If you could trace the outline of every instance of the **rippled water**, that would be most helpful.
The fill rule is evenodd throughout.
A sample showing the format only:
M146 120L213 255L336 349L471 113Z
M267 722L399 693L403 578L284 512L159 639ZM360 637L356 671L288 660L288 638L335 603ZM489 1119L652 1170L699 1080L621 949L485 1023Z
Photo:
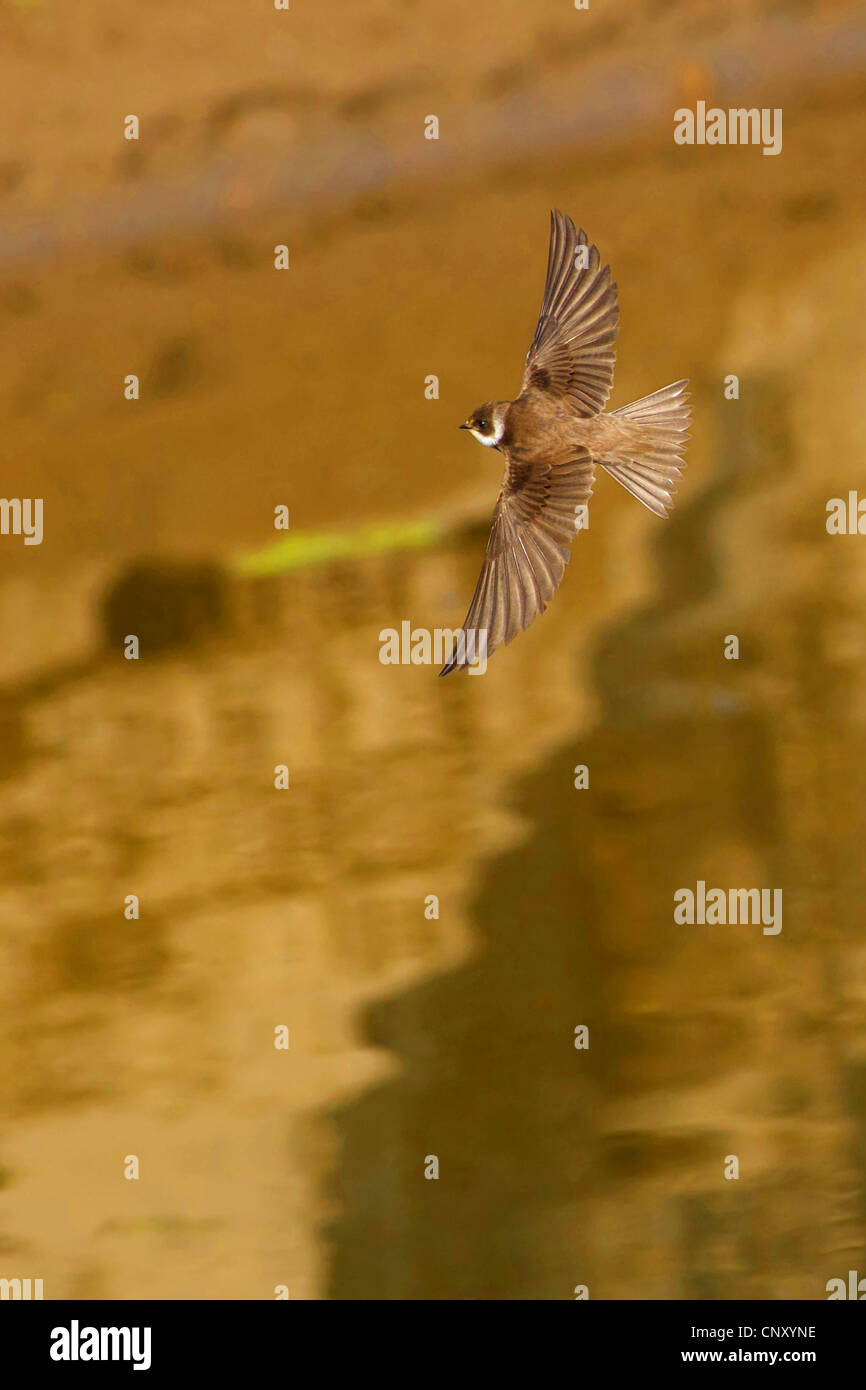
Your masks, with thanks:
M6 401L13 465L7 493L46 496L46 542L39 554L5 551L2 741L2 1274L44 1278L46 1297L259 1297L410 1298L569 1298L580 1283L595 1297L824 1297L825 1282L862 1262L866 1216L866 946L863 941L864 591L862 538L826 535L825 502L860 486L863 496L864 205L855 177L854 132L832 145L838 114L817 112L800 126L800 162L759 160L762 182L734 150L708 169L691 150L604 169L582 163L510 174L499 189L456 191L452 205L384 202L301 239L292 291L276 304L272 278L249 266L255 237L156 246L133 259L102 257L24 279ZM603 478L556 605L477 680L378 663L380 628L457 623L474 585L497 474L454 428L471 406L516 377L542 276L547 206L557 200L585 222L614 262L624 311L616 405L685 374L693 378L697 422L679 508L663 526ZM298 532L378 517L435 517L453 496L456 518L430 547L311 565L275 578L239 578L234 558L265 543L273 505L287 502ZM672 894L696 884L783 889L784 927L676 925ZM93 376L120 377L141 359L146 391L134 418ZM142 636L142 660L120 659L125 633ZM424 402L423 378L439 371L443 399ZM723 378L740 375L740 400L724 399ZM127 1154L141 1158L139 1182L122 1177ZM274 791L274 767L290 767L290 790ZM727 635L739 636L740 660L723 659ZM124 919L127 895L140 897L140 920ZM423 1178L428 1154L440 1159L439 1182ZM290 1028L289 1051L272 1046L279 1024ZM589 767L589 789L574 789L575 766Z

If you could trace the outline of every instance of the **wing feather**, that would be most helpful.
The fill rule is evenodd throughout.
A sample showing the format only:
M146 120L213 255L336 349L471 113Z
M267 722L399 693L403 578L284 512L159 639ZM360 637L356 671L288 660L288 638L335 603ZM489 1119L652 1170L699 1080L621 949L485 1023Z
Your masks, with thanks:
M467 656L479 651L479 633L486 632L486 654L507 643L545 610L561 582L575 535L575 507L590 499L596 467L588 449L573 445L558 459L525 460L521 455L508 454L506 472L494 514L483 566L462 629L465 636L461 647L457 645L439 675L467 666Z
M570 218L557 210L551 211L551 229L547 272L543 301L533 341L528 353L521 391L538 389L569 400L581 416L591 416L603 410L612 386L618 323L617 291L608 266L602 267L597 247L589 245L585 232L577 230ZM574 264L580 247L587 247L585 267Z

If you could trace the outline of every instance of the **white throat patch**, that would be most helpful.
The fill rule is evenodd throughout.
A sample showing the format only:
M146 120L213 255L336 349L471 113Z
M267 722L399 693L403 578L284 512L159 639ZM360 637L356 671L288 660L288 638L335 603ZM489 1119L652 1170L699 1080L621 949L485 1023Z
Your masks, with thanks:
M470 428L470 432L477 441L486 447L495 447L501 441L504 431L504 420L496 423L496 427L493 435L483 435L473 428Z

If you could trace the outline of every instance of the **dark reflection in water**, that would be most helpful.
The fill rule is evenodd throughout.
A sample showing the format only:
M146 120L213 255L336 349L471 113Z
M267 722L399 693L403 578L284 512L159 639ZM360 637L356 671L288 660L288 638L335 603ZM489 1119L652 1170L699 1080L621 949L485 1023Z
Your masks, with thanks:
M595 645L593 673L602 708L592 732L556 747L520 785L517 809L532 828L528 841L489 863L472 902L481 951L468 964L371 1007L366 1020L370 1042L398 1056L399 1074L335 1115L343 1142L334 1188L338 1203L330 1293L337 1298L569 1298L580 1283L600 1298L815 1298L863 1245L864 1068L851 1051L861 1031L843 1016L840 983L859 939L863 871L844 848L816 882L815 865L829 847L802 804L826 802L828 769L838 765L834 794L847 797L859 777L860 756L844 774L838 760L864 750L862 730L841 724L824 642L832 607L801 606L783 576L764 604L744 603L719 554L718 539L756 494L770 494L792 452L785 384L770 376L756 382L740 412L720 411L714 483L678 513L658 540L652 600L605 631ZM673 922L673 893L700 880L716 886L780 886L785 910L782 934L764 937L759 926L681 926ZM797 710L761 690L767 668L798 691ZM574 791L569 771L579 763L590 767L590 789ZM721 657L728 633L740 638L740 662ZM440 1159L440 1180L424 1180L424 1161L432 1153ZM590 1049L574 1050L577 1024L590 1027ZM739 1158L740 1180L723 1177L728 1154Z
M43 266L21 336L7 339L9 493L46 496L46 541L36 554L3 537L0 776L0 1277L44 1277L46 1297L269 1298L285 1283L293 1298L570 1298L580 1283L595 1297L823 1297L827 1280L862 1268L866 1217L866 945L863 941L866 737L866 574L858 538L826 535L826 500L866 486L863 407L866 195L857 160L864 120L851 94L784 119L794 157L764 160L757 149L629 151L588 167L584 150L448 191L395 195L374 219L344 208L294 242L290 299L274 294L272 218L237 226L235 245L168 237L129 260ZM623 331L614 405L684 374L696 380L695 432L678 510L662 525L603 479L556 604L478 679L378 663L378 632L407 618L427 628L456 621L475 582L498 471L454 437L482 382L510 381L535 291L500 292L534 263L551 201L598 229L622 287ZM427 551L381 554L258 580L240 579L228 560L273 538L273 506L290 502L296 532L423 517L479 491L487 500L467 529ZM675 924L672 895L696 884L783 890L783 931ZM124 402L117 382L119 342L125 371L144 363L142 401ZM469 284L490 315L463 311L458 288ZM439 369L442 400L426 400L420 383ZM121 1177L126 1154L140 1155L141 1181ZM741 398L725 401L721 383L738 372ZM121 656L128 633L142 642L138 663ZM277 1025L290 1028L290 1050L274 1050ZM439 1156L440 1180L423 1178L428 1154ZM576 791L573 768L586 764L591 786ZM273 788L279 764L290 768L289 791ZM577 1025L589 1027L589 1050L572 1046Z

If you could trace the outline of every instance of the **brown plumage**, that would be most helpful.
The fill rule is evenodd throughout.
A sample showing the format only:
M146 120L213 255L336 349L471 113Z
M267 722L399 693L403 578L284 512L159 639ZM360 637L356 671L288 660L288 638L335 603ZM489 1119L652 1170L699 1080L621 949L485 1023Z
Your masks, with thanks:
M544 298L518 398L478 407L464 424L480 441L505 453L506 467L482 570L462 631L487 632L487 653L508 642L545 609L562 579L575 535L576 508L589 501L598 463L656 515L667 516L681 472L690 416L685 379L609 414L602 413L612 386L618 318L617 292L607 266L602 267L598 251L564 214L553 210ZM466 655L459 647L440 675L466 665Z

